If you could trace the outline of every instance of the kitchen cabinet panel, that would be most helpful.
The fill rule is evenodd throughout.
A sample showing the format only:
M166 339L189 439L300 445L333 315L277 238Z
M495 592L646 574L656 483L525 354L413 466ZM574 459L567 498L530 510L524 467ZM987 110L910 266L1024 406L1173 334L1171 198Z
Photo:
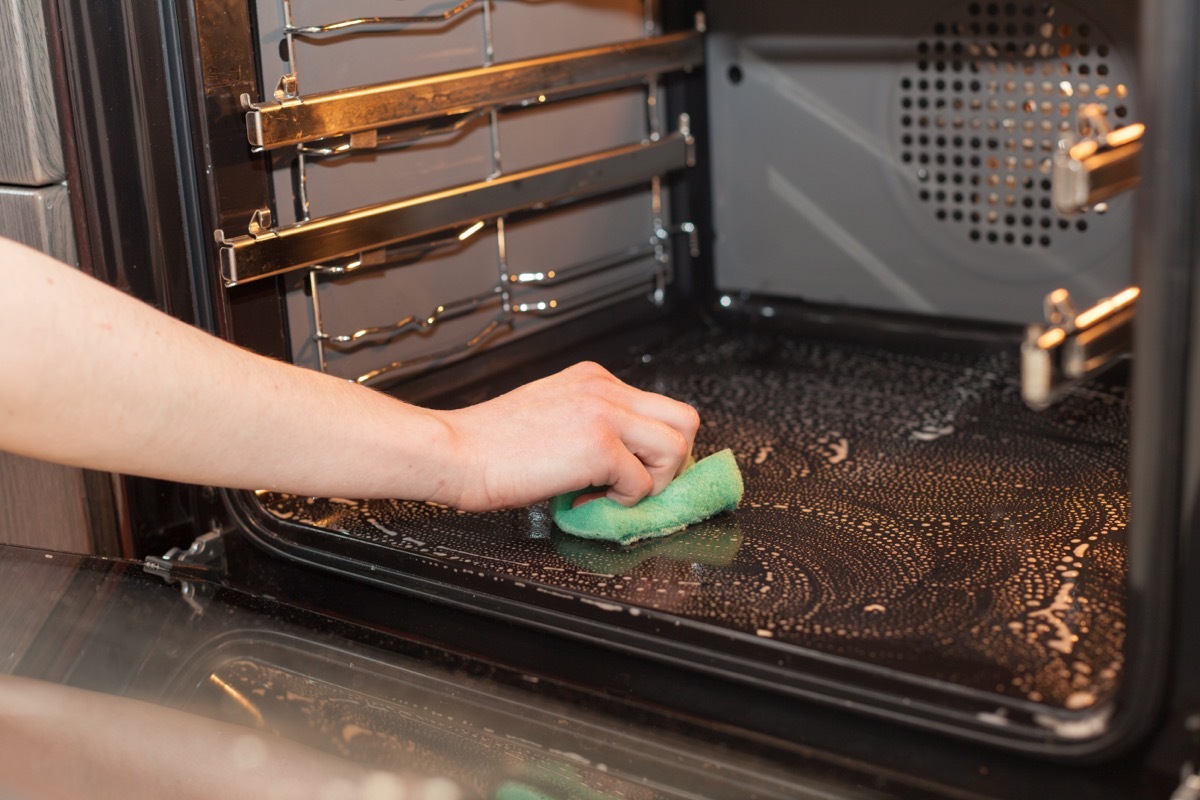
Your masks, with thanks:
M1 0L0 5L0 183L41 186L64 180L65 171L49 61L45 21L40 0Z
M73 265L78 263L67 186L59 184L40 188L32 188L16 186L0 186L0 236L13 239L40 250Z

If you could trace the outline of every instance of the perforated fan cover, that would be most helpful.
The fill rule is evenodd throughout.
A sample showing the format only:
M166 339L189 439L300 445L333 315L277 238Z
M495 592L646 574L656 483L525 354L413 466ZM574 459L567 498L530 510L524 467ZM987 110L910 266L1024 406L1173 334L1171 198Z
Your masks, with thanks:
M1094 220L1082 216L1072 219L1054 213L1050 198L1052 159L1060 139L1078 131L1078 107L1092 102L1105 108L1115 126L1129 119L1133 100L1130 76L1105 35L1076 10L1049 3L969 3L946 14L915 47L916 65L901 72L897 106L899 157L918 186L917 198L930 205L935 219L963 229L971 242L1046 248L1087 232ZM1096 213L1108 213L1103 204Z

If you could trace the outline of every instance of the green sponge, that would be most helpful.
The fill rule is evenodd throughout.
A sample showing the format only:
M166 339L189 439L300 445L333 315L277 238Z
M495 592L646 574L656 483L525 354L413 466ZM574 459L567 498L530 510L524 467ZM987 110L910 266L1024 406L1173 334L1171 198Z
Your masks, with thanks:
M583 492L575 492L558 496L550 500L550 514L560 529L580 537L629 544L644 539L667 535L721 512L735 509L743 496L743 481L732 451L727 449L698 461L674 480L659 495L647 497L632 507L627 507L607 498L595 499L572 509L572 502Z

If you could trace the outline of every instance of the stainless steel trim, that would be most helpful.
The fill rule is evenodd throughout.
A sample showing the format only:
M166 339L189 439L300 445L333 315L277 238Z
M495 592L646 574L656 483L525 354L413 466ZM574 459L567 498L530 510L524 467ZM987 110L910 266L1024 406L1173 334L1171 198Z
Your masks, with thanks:
M248 141L256 148L272 149L330 137L524 102L539 102L549 95L623 85L657 74L692 68L704 62L702 34L690 31L409 80L251 104L246 115Z
M216 230L223 281L229 286L292 271L454 227L493 219L517 210L541 208L560 202L651 180L655 176L693 164L693 138L683 130L656 141L643 142L408 199L363 208L335 216L315 219L290 227L264 230L260 227L249 234L227 239L223 230Z

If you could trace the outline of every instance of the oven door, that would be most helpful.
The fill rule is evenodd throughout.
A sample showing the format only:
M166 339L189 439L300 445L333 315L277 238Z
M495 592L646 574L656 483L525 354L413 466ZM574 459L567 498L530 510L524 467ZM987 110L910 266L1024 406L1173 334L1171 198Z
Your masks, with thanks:
M0 767L3 786L48 795L80 771L44 769L46 757L87 763L90 790L153 798L163 776L200 796L261 796L261 781L280 789L302 775L312 783L302 791L346 792L352 785L373 796L400 783L414 796L445 796L456 786L460 797L811 798L1021 797L1033 792L1075 792L1105 800L1150 791L1164 797L1177 782L1176 772L1135 761L1110 767L1079 768L1041 763L955 743L884 722L864 726L862 719L811 707L787 722L806 731L802 748L652 708L634 692L624 699L579 688L604 659L531 639L529 629L516 629L509 641L535 663L515 670L468 654L495 623L358 583L345 590L336 578L288 564L265 569L254 596L194 578L165 582L135 562L0 546L0 613L8 622L1 631L0 688L6 710L41 700L35 712L7 721L3 734L32 729L44 747L39 759ZM579 659L572 682L547 680L544 662L564 655ZM649 694L679 679L676 671L664 668L638 687ZM322 614L282 601L303 584L309 589L300 603L324 602ZM337 619L357 602L369 626ZM105 747L79 754L80 736L103 738ZM440 631L456 639L449 648L430 646L430 634ZM262 591L282 591L281 602L260 597Z

